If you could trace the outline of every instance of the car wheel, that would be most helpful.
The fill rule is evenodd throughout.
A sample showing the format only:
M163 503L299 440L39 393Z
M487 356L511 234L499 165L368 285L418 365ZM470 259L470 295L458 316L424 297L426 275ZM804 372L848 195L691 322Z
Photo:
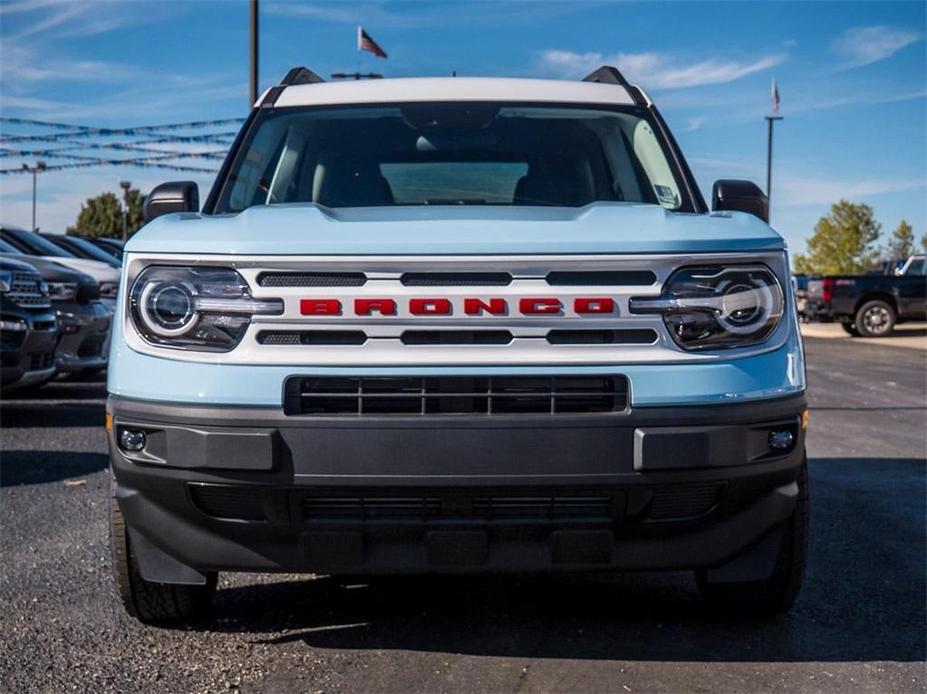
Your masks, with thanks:
M844 331L852 337L860 337L860 334L856 327L854 323L842 322L841 326Z
M799 493L795 508L784 529L783 537L771 576L767 580L750 582L712 582L708 580L705 569L696 572L697 587L703 599L712 610L726 614L771 616L785 612L792 606L802 586L806 561L809 526L809 503L807 465L807 459L802 464L798 479Z
M873 300L863 304L857 312L854 325L862 337L883 337L891 334L896 322L896 315L892 306L883 300Z
M212 608L217 584L217 572L208 573L206 585L197 586L156 583L144 580L139 572L126 525L116 500L110 499L110 519L112 568L119 595L127 612L143 623L163 623L199 620L207 616Z

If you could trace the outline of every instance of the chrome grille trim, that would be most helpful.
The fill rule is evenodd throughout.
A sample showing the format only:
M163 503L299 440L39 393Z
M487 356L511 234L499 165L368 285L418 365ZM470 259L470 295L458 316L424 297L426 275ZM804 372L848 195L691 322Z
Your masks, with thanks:
M51 305L48 296L42 294L40 289L41 277L37 273L21 270L14 270L10 292L6 293L7 298L19 306L26 308L47 308Z
M627 304L632 297L659 297L664 281L679 267L696 264L764 263L774 271L788 296L789 282L785 253L779 250L740 253L532 256L255 256L164 254L128 254L126 261L126 282L129 286L145 267L156 264L234 267L250 285L255 300L283 299L284 311L278 316L256 316L238 347L221 355L155 346L145 343L126 320L125 340L134 351L170 359L206 363L336 367L452 367L561 366L712 362L762 354L782 347L794 326L785 319L765 344L716 352L687 352L676 346L660 315L630 315ZM556 296L570 306L576 297L609 297L615 302L615 312L607 315L579 315L568 309L557 315L466 316L462 310L463 298L505 298L511 306L521 297ZM513 335L509 344L402 344L402 333L417 330L507 330ZM264 331L362 331L368 339L359 345L301 344L260 344L257 336ZM410 286L402 284L403 275L417 274L508 273L513 281L506 286ZM616 272L653 274L657 281L650 285L549 285L547 276L556 273ZM275 274L362 274L365 284L354 286L273 287L260 285L259 276ZM552 331L653 331L658 338L653 342L634 341L550 344L546 336ZM353 301L357 298L394 298L400 308L394 316L354 316ZM412 316L407 309L410 298L448 298L453 309L449 315ZM336 299L350 309L339 315L301 315L300 299Z

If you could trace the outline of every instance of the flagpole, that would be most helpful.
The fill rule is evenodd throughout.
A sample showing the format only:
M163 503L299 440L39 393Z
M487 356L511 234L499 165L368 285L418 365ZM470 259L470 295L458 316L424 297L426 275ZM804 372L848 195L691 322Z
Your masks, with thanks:
M774 78L771 84L771 114L764 117L767 121L768 127L767 158L767 179L766 184L767 206L767 222L771 216L771 198L772 176L773 136L775 122L784 118L780 115L780 99L777 84Z

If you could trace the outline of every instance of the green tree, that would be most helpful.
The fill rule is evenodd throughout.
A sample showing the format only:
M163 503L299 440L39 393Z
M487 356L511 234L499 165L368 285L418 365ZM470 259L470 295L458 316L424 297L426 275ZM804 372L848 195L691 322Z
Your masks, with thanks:
M864 204L855 204L845 200L841 200L832 206L829 214L821 218L815 226L814 233L807 243L808 254L795 257L795 267L798 272L829 274L860 274L872 268L877 262L878 252L875 246L882 226L874 219L872 207Z
M123 230L122 212L123 208L120 200L115 193L107 192L88 199L82 204L78 217L74 226L68 227L67 233L95 237L103 237L122 238ZM127 191L128 211L128 234L133 234L143 224L143 209L144 197L138 189L131 188Z
M921 245L924 252L927 252L927 233L925 233L921 238Z
M912 227L906 220L902 220L894 231L889 240L889 247L890 259L895 260L907 258L915 252L915 239Z

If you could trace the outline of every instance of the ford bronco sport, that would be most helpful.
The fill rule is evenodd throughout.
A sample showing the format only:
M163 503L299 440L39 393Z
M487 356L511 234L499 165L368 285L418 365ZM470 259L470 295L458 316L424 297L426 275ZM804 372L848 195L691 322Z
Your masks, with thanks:
M211 604L219 571L308 572L361 576L402 573L691 569L708 605L766 615L788 609L802 584L807 532L805 372L785 243L767 224L767 199L752 182L718 181L709 211L667 126L646 94L606 66L582 81L462 78L326 83L306 68L295 68L255 104L200 211L195 183L159 185L146 200L147 225L127 244L108 380L107 420L113 477L112 534L115 577L127 609L144 622L198 618Z

